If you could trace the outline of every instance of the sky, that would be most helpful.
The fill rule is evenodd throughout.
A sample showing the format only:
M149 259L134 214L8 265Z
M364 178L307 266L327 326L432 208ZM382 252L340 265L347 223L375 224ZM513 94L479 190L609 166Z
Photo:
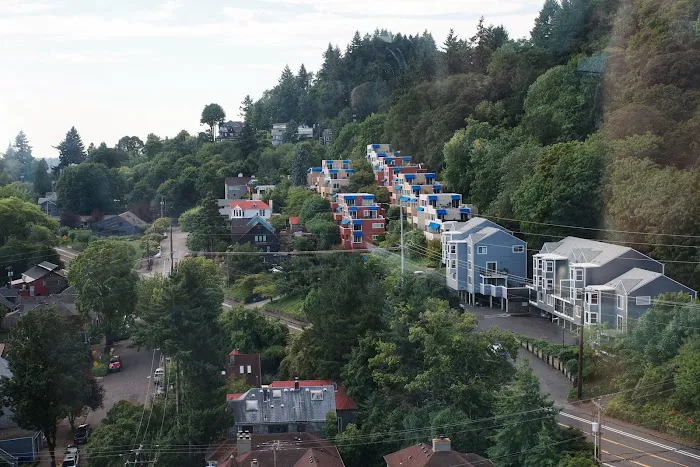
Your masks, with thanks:
M0 64L0 152L21 129L26 133L37 157L56 157L55 147L72 125L77 128L86 146L91 142L113 145L124 135L135 135L144 140L148 133L172 137L183 129L195 134L204 128L198 123L203 106L214 101L223 106L229 118L237 120L241 101L248 93L256 100L265 90L274 86L285 64L295 72L303 62L309 71L317 71L322 61L322 54L330 42L344 50L355 30L371 34L376 28L413 35L428 30L440 45L451 27L461 37L471 37L482 14L488 23L504 25L513 39L527 36L544 0L239 0L221 2L199 0L0 0Z

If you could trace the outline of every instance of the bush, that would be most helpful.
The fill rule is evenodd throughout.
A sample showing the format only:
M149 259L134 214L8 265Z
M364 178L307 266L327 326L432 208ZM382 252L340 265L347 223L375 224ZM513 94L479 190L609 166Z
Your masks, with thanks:
M108 367L107 365L102 363L94 362L92 369L92 372L93 376L98 377L103 377L107 375L108 373Z

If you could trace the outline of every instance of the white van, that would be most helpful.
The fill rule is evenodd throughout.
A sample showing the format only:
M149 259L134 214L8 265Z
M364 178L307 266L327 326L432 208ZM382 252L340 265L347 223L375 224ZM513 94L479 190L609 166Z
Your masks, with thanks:
M163 383L165 372L164 368L160 367L154 371L154 381L161 384Z

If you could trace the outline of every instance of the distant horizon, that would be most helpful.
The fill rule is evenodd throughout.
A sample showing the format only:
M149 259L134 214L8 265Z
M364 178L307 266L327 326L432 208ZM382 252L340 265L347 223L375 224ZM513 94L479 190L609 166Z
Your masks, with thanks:
M137 136L144 141L149 132L164 138L174 136L183 129L194 135L206 129L198 123L204 105L215 102L223 106L229 120L239 120L239 106L247 93L255 100L274 85L286 64L295 72L303 62L309 71L317 72L328 44L338 45L343 51L357 29L363 35L380 28L407 35L430 32L439 48L451 28L463 39L474 35L479 18L483 15L487 24L504 25L512 39L527 37L544 0L505 1L497 4L469 1L445 0L434 2L388 0L380 4L367 1L256 0L246 7L223 7L213 2L197 3L191 0L166 0L145 8L134 0L112 4L106 0L62 2L58 0L9 0L0 5L0 39L6 45L0 53L1 61L14 64L13 74L0 75L0 151L4 151L20 130L25 131L36 158L57 158L55 147L73 125L77 128L86 147L91 143L113 145L123 136Z

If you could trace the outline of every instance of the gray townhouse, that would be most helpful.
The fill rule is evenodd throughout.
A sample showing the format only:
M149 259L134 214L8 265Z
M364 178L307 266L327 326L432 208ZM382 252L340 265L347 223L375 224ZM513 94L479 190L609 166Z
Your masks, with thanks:
M475 217L466 222L448 225L446 231L442 234L444 257L446 268L446 283L449 288L457 291L462 301L475 305L478 298L488 298L489 306L493 306L493 299L496 298L501 308L512 312L527 306L527 244L500 226L484 218Z
M587 286L585 290L586 298L584 309L587 313L598 313L601 322L607 322L622 332L626 332L628 320L637 320L652 304L653 298L657 297L663 293L678 292L687 294L693 298L697 298L697 292L661 273L639 268L634 268L602 285Z
M539 253L533 255L533 283L527 286L530 290L530 304L558 320L571 330L576 330L583 312L585 325L595 325L605 322L621 330L626 328L627 318L638 318L651 304L652 298L662 293L680 291L696 296L696 292L664 276L664 264L629 247L574 237L567 237L560 241L545 243ZM617 294L622 297L621 309L617 308Z

